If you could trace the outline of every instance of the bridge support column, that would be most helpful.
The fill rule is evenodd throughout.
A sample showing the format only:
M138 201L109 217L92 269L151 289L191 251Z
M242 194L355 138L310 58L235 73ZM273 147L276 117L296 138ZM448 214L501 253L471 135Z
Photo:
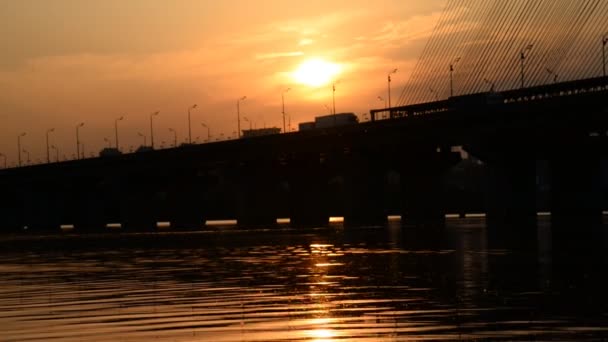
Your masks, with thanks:
M205 224L204 201L204 190L199 177L182 177L177 185L171 189L168 195L168 201L171 229L178 230L200 230Z
M433 228L442 228L445 224L445 215L446 213L444 199L445 195L445 189L443 177L447 169L460 161L460 155L449 151L449 149L445 148L438 151L429 151L424 154L419 154L412 156L406 161L402 161L401 170L401 181L403 201L402 218L402 224L406 225L421 226L427 226Z
M372 226L385 225L387 222L387 212L385 208L385 182L384 165L380 159L368 155L366 159L355 156L352 163L347 163L347 169L345 172L344 225L353 227L360 226Z
M62 206L63 202L56 192L51 189L41 189L38 191L28 191L25 207L25 226L27 226L29 232L57 232L60 230L61 222L60 215L63 210Z
M318 153L313 153L309 155L298 155L295 159L290 161L289 168L289 205L290 225L294 227L320 227L327 226L329 219L329 212L327 195L328 187L328 182L327 175L323 166L320 162L320 157Z
M121 225L122 231L126 232L141 231L155 231L156 229L158 219L157 214L157 204L155 200L155 194L152 192L143 188L135 189L131 188L124 192L120 199Z
M581 230L582 227L593 227L602 224L602 179L601 164L598 151L591 156L581 155L574 153L566 153L554 158L551 162L551 219L553 227L563 230L570 231Z
M263 227L276 226L278 216L277 212L278 202L277 197L279 182L273 166L265 167L264 161L256 161L241 169L237 176L238 180L237 182L238 186L236 190L237 202L237 224L244 227L265 226Z
M530 156L511 154L487 163L486 222L488 227L495 229L507 228L513 232L534 231L531 227L535 227L537 218L536 197L536 160Z

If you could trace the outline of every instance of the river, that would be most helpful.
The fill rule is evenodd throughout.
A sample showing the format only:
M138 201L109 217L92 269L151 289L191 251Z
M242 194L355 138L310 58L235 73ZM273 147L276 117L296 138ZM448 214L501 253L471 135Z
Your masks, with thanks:
M0 341L313 341L317 342L455 340L570 340L574 341L608 339L608 260L605 240L594 240L590 246L577 249L556 250L548 223L540 225L530 243L503 245L491 239L482 219L449 219L445 230L402 229L398 221L392 221L385 227L346 229L339 223L320 229L293 229L286 225L270 229L245 229L234 226L211 227L199 232L124 233L3 236L0 241Z

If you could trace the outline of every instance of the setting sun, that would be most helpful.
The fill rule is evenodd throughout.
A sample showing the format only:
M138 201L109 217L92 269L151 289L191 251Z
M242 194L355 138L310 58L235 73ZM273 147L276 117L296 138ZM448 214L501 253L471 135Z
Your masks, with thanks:
M317 87L325 85L331 82L337 74L338 75L341 71L341 65L316 58L307 60L300 64L298 68L293 72L292 76L297 83L304 84L313 87Z

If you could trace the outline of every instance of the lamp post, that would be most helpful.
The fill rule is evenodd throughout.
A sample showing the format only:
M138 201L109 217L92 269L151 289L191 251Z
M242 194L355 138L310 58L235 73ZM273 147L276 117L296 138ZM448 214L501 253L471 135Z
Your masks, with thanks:
M329 109L329 106L324 104L324 107L327 109L328 113L328 114L332 114L332 111L330 107Z
M484 82L490 85L490 92L494 92L495 90L495 84L491 81L486 78L484 78Z
M18 166L20 166L22 165L21 154L21 137L23 137L27 134L24 132L20 134L17 137L18 156Z
M608 33L606 33L602 38L602 58L603 72L603 76L605 79L607 75L606 70L606 46L608 43Z
M104 137L104 140L107 144L109 149L110 147L111 149L111 144L109 139L106 137Z
M450 75L450 97L452 97L454 96L453 85L453 79L454 65L459 62L461 58L459 57L458 57L451 62L449 67Z
M387 101L381 96L377 96L377 99L382 102L384 103L384 105L385 109L389 108L387 106Z
M5 155L2 153L0 153L0 157L4 158L3 159L3 168L6 169L7 167L7 159L6 155Z
M114 124L115 122L115 139L116 149L119 150L120 150L119 145L118 125L118 121L122 121L124 118L124 116L120 116L122 117L116 118Z
M50 128L52 129L47 129L46 134L46 145L47 159L47 163L50 163L50 158L49 141L49 133L54 132L54 128Z
M390 87L391 81L391 74L394 74L399 70L396 68L387 74L387 79L388 97L388 106L390 109L391 105L391 85Z
M283 133L286 133L286 128L285 111L285 103L284 96L285 98L285 93L289 92L291 88L286 88L282 93L282 109L283 127Z
M26 160L27 164L30 164L30 156L29 151L28 151L25 149L21 150L26 154Z
M76 153L76 157L77 159L81 159L80 148L79 129L79 128L84 126L84 123L82 122L77 125L76 126L76 146L77 148Z
M530 44L528 45L527 45L525 49L524 49L520 52L521 70L521 88L523 89L525 86L525 66L526 52L530 51L532 49L533 45L534 44Z
M248 97L244 96L238 99L236 104L237 106L237 127L238 135L239 139L241 137L240 120L240 102L246 100L246 99Z
M157 111L150 114L150 127L151 145L152 149L154 149L154 140L153 123L153 119L154 117L159 115L159 111Z
M438 95L436 91L432 88L429 88L430 93L434 95L435 99L435 101L438 101Z
M176 131L172 128L167 129L172 132L173 132L174 136L174 145L172 146L177 147L177 135Z
M553 83L557 83L558 76L552 69L546 68L546 70L549 74L553 76Z
M247 117L243 117L243 120L249 123L249 129L251 132L252 128L252 123Z
M55 162L59 162L59 152L58 148L54 145L51 145L51 149L54 149L55 151L55 155L56 157Z
M208 127L205 123L201 123L202 127L205 127L207 130L207 140L205 141L209 142L210 140L210 130L209 125Z
M138 136L144 137L143 138L143 146L146 146L147 144L147 142L146 135L145 135L140 132L138 132Z
M195 104L188 108L188 143L190 144L192 143L191 132L191 110L197 108L197 104Z
M336 113L335 102L335 95L336 87L336 83L333 83L332 86L332 93L333 113L334 117Z

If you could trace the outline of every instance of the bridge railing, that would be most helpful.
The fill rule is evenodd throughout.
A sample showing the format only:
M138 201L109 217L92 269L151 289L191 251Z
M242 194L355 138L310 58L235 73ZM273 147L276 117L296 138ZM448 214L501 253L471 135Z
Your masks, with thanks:
M517 89L493 93L502 98L503 103L525 102L540 100L555 97L561 97L593 92L604 92L608 91L608 78L600 77L594 78L564 82L550 84L520 89ZM385 118L392 119L444 112L452 109L456 106L462 108L467 98L477 98L485 94L492 94L490 93L481 93L452 97L446 100L381 109L374 109L370 110L371 121L375 121Z

